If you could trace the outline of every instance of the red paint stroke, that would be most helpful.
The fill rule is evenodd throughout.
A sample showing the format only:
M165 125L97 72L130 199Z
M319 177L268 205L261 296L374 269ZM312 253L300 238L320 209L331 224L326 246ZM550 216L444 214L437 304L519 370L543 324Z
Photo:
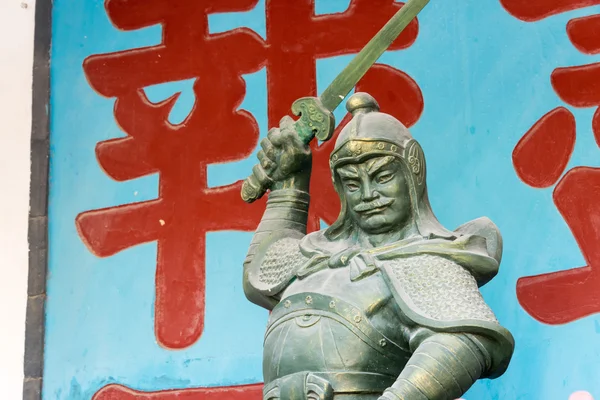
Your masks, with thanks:
M357 86L357 90L371 93L377 100L380 106L382 112L392 115L402 122L405 126L410 127L416 123L422 114L424 107L424 101L422 93L417 83L407 74L399 70L387 65L376 64L370 69Z
M100 95L116 98L114 113L116 121L127 136L98 143L96 150L97 161L107 175L118 181L125 181L157 173L159 177L159 197L155 200L83 212L75 220L81 238L94 255L106 257L139 244L156 241L158 245L156 278L155 333L160 346L176 349L188 347L198 340L204 328L205 298L205 236L207 232L227 230L255 230L264 209L264 199L250 206L242 202L239 194L240 182L217 188L207 188L207 165L246 159L257 146L258 126L251 113L238 109L246 93L242 76L267 67L269 125L274 127L297 98L316 94L316 60L359 51L364 45L401 5L391 0L353 0L345 13L315 16L314 0L284 1L269 0L266 5L267 37L266 43L253 31L243 28L217 34L208 34L208 13L246 11L256 6L256 0L182 0L175 3L165 0L107 0L105 6L111 20L119 29L132 30L158 24L163 26L163 40L160 45L87 57L83 66L90 84ZM416 123L423 109L423 99L417 84L406 74L390 67L376 66L364 77L360 85L374 95L408 125ZM334 140L320 147L314 146L314 162L309 231L317 230L321 219L330 224L338 217L339 203L331 182L328 160ZM179 125L172 125L167 118L179 95L157 104L150 103L142 90L145 86L195 78L194 90L196 101L189 116ZM419 25L414 21L393 45L393 49L407 48L415 41Z
M120 385L108 385L99 390L92 398L92 400L261 400L263 395L263 384L255 384L255 385L209 388L186 389L180 390L167 390L155 392L146 392L136 391Z
M600 53L600 15L590 15L592 16L587 16L570 20L567 25L567 31L569 38L575 47L583 53L588 54L595 54Z
M165 0L106 0L105 5L109 17L116 27L125 30L138 29L158 24L163 26L163 39L161 45L91 56L84 60L84 69L90 85L100 94L106 97L119 97L148 86L168 82L202 77L206 86L198 95L209 97L215 102L223 100L212 96L226 96L229 91L226 78L222 80L221 76L233 79L241 75L258 71L264 64L266 44L257 33L247 28L241 28L218 34L208 34L208 10L212 12L247 11L256 5L257 0L183 0L175 3ZM211 84L213 76L217 78L217 82Z
M597 145L600 147L600 108L599 106L594 114L592 122L592 128Z
M546 188L556 183L566 168L574 149L576 137L576 125L574 115L564 107L558 107L545 115L520 139L513 152L513 164L516 172L520 179L530 186L538 188Z
M586 65L570 67L558 68L554 70L551 76L551 82L556 92L562 100L571 105L577 107L590 107L600 105L600 63L595 63Z
M600 0L500 0L501 4L510 14L519 19L524 21L531 22L539 20L568 11L582 8L594 5L600 4Z
M565 324L600 311L600 201L600 168L578 167L569 171L555 188L553 195L555 204L571 230L581 250L587 265L581 268L522 278L517 282L517 295L520 303L526 311L536 319L547 324Z

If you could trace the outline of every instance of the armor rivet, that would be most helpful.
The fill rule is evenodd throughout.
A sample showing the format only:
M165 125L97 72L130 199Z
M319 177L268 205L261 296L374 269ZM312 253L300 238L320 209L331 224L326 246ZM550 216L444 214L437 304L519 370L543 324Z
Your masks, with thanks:
M361 145L359 144L354 144L354 147L353 145L351 149L350 147L350 151L357 155L360 155L362 151Z
M338 158L338 155L336 154L335 153L332 157L332 158L335 162Z
M331 308L335 308L336 306L336 305L335 301L331 301L329 304L330 309Z
M385 339L381 339L379 342L379 343L381 347L385 347L387 345L387 341Z
M383 142L379 142L377 145L377 147L379 150L383 150L385 148L385 144Z
M291 306L291 302L290 300L286 300L284 303L284 307L287 308L289 308Z
M394 152L397 151L397 147L396 145L392 145L390 149Z
M357 323L360 323L362 319L363 318L359 315L355 315L354 317L354 321Z
M306 304L312 304L313 300L311 296L307 296L305 300Z

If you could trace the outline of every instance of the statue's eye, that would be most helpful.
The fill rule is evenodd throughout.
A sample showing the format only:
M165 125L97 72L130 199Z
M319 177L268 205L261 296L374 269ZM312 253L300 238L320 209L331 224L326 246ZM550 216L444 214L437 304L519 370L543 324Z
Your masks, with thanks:
M379 183L384 183L388 182L393 179L394 175L393 173L385 172L387 173L383 173L377 176L376 181Z
M346 184L345 185L348 191L353 192L357 191L359 188L359 187L356 183L352 182L346 182Z

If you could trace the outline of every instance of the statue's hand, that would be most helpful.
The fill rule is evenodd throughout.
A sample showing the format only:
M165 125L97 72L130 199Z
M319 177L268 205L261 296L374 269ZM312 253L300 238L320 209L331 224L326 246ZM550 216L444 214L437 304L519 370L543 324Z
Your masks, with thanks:
M280 121L280 128L274 128L269 131L266 138L261 141L261 149L257 155L260 163L253 168L253 177L261 186L276 190L285 188L296 189L308 192L309 187L312 158L310 147L302 141L296 130L296 123L291 117L287 116Z

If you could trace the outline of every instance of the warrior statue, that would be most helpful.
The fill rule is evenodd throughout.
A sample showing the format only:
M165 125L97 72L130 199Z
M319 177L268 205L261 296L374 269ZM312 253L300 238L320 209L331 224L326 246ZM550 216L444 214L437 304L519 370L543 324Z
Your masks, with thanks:
M506 371L515 346L511 334L500 325L478 290L497 274L502 252L502 239L496 226L487 218L476 219L450 232L439 223L430 207L426 185L426 165L422 148L402 123L380 110L376 100L366 93L356 93L347 100L347 110L354 116L339 134L329 161L334 185L342 203L339 218L327 229L306 235L311 169L311 139L330 140L335 126L332 113L368 69L430 0L409 0L318 97L299 98L291 107L298 120L285 116L278 127L269 131L258 154L259 162L242 187L242 199L252 203L270 189L267 206L244 263L244 289L248 300L271 311L264 342L264 400L452 400L464 394L479 378L496 378Z
M452 231L445 229L434 216L427 195L425 158L421 147L403 124L393 117L380 111L376 100L366 93L354 93L347 102L347 108L353 117L338 136L330 160L333 183L341 201L341 211L337 221L324 230L306 235L311 167L311 151L291 118L287 117L261 142L262 150L250 181L270 188L266 210L254 237L244 264L244 288L248 300L271 311L264 341L264 400L334 399L339 400L449 400L459 398L480 378L496 378L503 374L512 356L514 343L511 333L501 326L478 290L497 274L502 252L502 239L497 227L487 218L476 219Z

